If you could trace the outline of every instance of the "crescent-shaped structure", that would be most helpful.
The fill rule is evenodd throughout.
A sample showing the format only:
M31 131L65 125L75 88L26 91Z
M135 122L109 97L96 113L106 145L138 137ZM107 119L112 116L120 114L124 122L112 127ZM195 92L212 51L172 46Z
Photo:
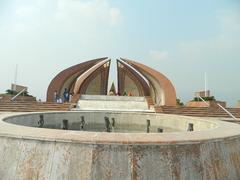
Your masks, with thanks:
M75 65L64 70L59 73L51 82L48 88L47 93L47 101L51 102L55 100L54 93L56 93L61 97L62 97L65 90L66 89L72 96L71 100L72 102L76 102L81 94L86 94L105 95L107 94L108 80L110 61L111 60L106 57L102 58L100 58L88 61Z
M118 60L118 87L120 92L122 92L133 87L137 87L138 91L136 94L147 96L151 96L155 105L162 106L164 105L169 106L176 106L176 92L174 87L170 80L165 76L159 72L143 64L130 60L122 58L120 59L122 60ZM136 80L133 79L138 79Z
M155 106L176 106L176 93L174 87L169 79L159 72L143 64L124 58L119 58L121 59L117 59L117 63L118 95L130 94L132 96L146 96L151 98ZM100 58L84 62L74 66L68 68L59 73L51 82L48 88L47 95L47 101L55 101L54 93L58 94L61 98L66 90L72 95L71 102L77 102L79 99L81 94L92 95L107 95L108 81L109 76L110 60L106 57L104 58Z

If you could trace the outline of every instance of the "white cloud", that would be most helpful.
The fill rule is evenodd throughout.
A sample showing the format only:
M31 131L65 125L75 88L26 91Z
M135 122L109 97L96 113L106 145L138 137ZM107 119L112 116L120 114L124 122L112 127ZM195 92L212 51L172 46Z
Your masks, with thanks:
M149 54L151 59L154 60L164 60L168 58L169 54L167 51L160 51L154 50L150 50Z
M112 26L116 26L121 20L121 13L119 9L115 8L111 8L110 11L110 19L111 19L110 23Z
M17 23L12 26L12 31L16 33L23 33L29 30L29 26L28 28L24 23Z
M179 50L183 58L183 59L190 60L194 60L192 61L198 60L202 61L207 59L212 61L217 60L226 60L230 58L230 57L234 58L236 57L239 50L238 50L240 46L240 40L239 42L240 36L240 13L239 11L227 10L223 10L218 12L216 18L218 21L220 29L220 33L218 34L214 37L208 39L204 39L186 42L181 42L179 45Z
M62 0L50 1L47 5L45 0L37 0L39 1L34 1L30 4L23 4L16 7L15 12L15 19L12 24L12 28L13 32L19 32L21 33L35 30L37 28L47 28L51 29L58 28L58 30L73 32L79 32L79 31L88 33L103 27L107 28L111 28L119 25L121 18L121 13L119 9L110 5L106 0Z
M16 10L16 13L17 17L22 18L34 16L38 11L38 8L34 6L30 5L21 5L23 6L19 6Z
M14 21L10 25L10 29L15 33L23 33L31 31L36 29L39 25L39 18L40 10L37 6L24 4L16 7L14 14Z
M220 25L222 29L223 32L237 32L235 31L239 32L240 30L240 11L234 10L222 10L218 12L217 17L220 23Z
M16 64L20 64L24 74L19 79L19 83L32 87L30 90L33 94L43 97L45 94L44 90L38 87L46 87L53 75L63 68L82 61L93 58L106 56L112 53L117 41L120 36L117 27L121 26L121 11L106 0L39 0L27 1L17 1L8 12L8 17L5 22L0 22L0 58L5 62ZM45 69L49 74L42 74L36 86L34 79L38 79L39 74L34 75L30 78L27 76L37 69ZM2 83L1 87L7 87L9 79ZM4 74L7 70L1 72ZM46 62L48 65L46 68Z
M75 27L86 27L94 25L94 24L98 26L116 26L120 22L121 16L120 10L114 7L112 7L104 0L77 0L73 1L65 0L58 0L57 9L55 15L56 19L59 21L63 21L68 24L75 24Z

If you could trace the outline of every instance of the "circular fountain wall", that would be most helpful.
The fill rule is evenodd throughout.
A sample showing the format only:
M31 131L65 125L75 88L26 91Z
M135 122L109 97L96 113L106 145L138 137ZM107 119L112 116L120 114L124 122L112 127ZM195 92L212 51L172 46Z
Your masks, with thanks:
M160 128L164 132L182 132L187 131L189 124L194 124L194 131L199 131L208 130L213 128L217 126L217 124L213 122L209 121L197 121L194 119L188 117L159 115L153 113L115 112L109 112L103 111L95 112L87 111L85 112L73 112L51 113L44 113L26 114L14 116L9 117L4 119L4 121L10 123L23 126L36 127L46 128L51 129L64 129L78 131L101 132L108 132L107 129L109 129L109 132L116 133L147 133L149 128L149 133L157 133Z
M31 113L10 115L6 114L1 115L0 128L0 155L2 158L0 166L0 174L3 179L108 179L238 179L240 175L240 126L235 124L219 121L208 121L197 118L149 113L122 113L101 111L97 112L86 112ZM188 131L190 126L194 131Z

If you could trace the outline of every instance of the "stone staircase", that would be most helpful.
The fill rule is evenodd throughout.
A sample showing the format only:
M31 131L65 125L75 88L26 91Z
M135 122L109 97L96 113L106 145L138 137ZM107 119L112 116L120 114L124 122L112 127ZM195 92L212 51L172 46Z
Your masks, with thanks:
M154 108L155 112L160 113L162 113L162 108L159 106L154 106L154 103L152 97L148 96L145 96L145 99L148 105L149 110L150 109Z
M149 108L149 105L146 100L145 97L127 96L114 96L96 95L81 95L79 100L78 101L76 109L72 109L77 111L86 110L105 111L124 111L143 112L155 112L153 108Z
M226 112L219 108L215 108L199 107L183 107L165 106L159 106L155 107L156 112L158 113L175 114L187 116L206 117L219 117L230 118L230 117ZM240 108L227 108L227 110L233 114L236 118L240 118Z
M145 96L145 99L148 105L149 110L152 105L153 108L154 104L154 103L151 97L149 96Z
M187 116L206 117L215 117L230 118L228 114L226 112L219 108L196 107L192 107L164 106L154 106L153 100L149 97L145 97L146 101L148 105L148 109L152 107L154 107L156 113L174 114ZM29 102L23 101L11 102L7 101L5 102L0 102L0 112L31 112L52 111L68 111L69 107L73 107L75 105L71 103L66 103L60 104L48 102ZM240 118L240 108L227 108L228 111L232 113L235 117ZM131 105L130 104L125 101L126 106L127 105Z
M5 102L0 102L0 112L33 112L50 111L68 111L70 106L73 105L70 103L66 103L60 104L48 102L33 102L19 101L13 102L7 101Z

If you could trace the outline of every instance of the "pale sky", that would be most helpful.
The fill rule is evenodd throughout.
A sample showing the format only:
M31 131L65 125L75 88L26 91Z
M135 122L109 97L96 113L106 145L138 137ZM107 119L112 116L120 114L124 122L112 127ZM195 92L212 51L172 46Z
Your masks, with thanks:
M14 80L15 65L18 64L18 72L17 83L29 87L29 93L45 101L46 90L51 80L58 72L71 66L92 59L102 57L110 57L115 66L115 58L124 57L141 62L165 74L172 82L176 89L178 98L185 102L193 98L193 92L204 89L204 73L207 72L208 86L214 96L219 100L226 100L229 106L234 106L240 98L240 0L234 0L158 0L0 0L0 92L4 92ZM111 70L111 80L115 79L116 73Z

